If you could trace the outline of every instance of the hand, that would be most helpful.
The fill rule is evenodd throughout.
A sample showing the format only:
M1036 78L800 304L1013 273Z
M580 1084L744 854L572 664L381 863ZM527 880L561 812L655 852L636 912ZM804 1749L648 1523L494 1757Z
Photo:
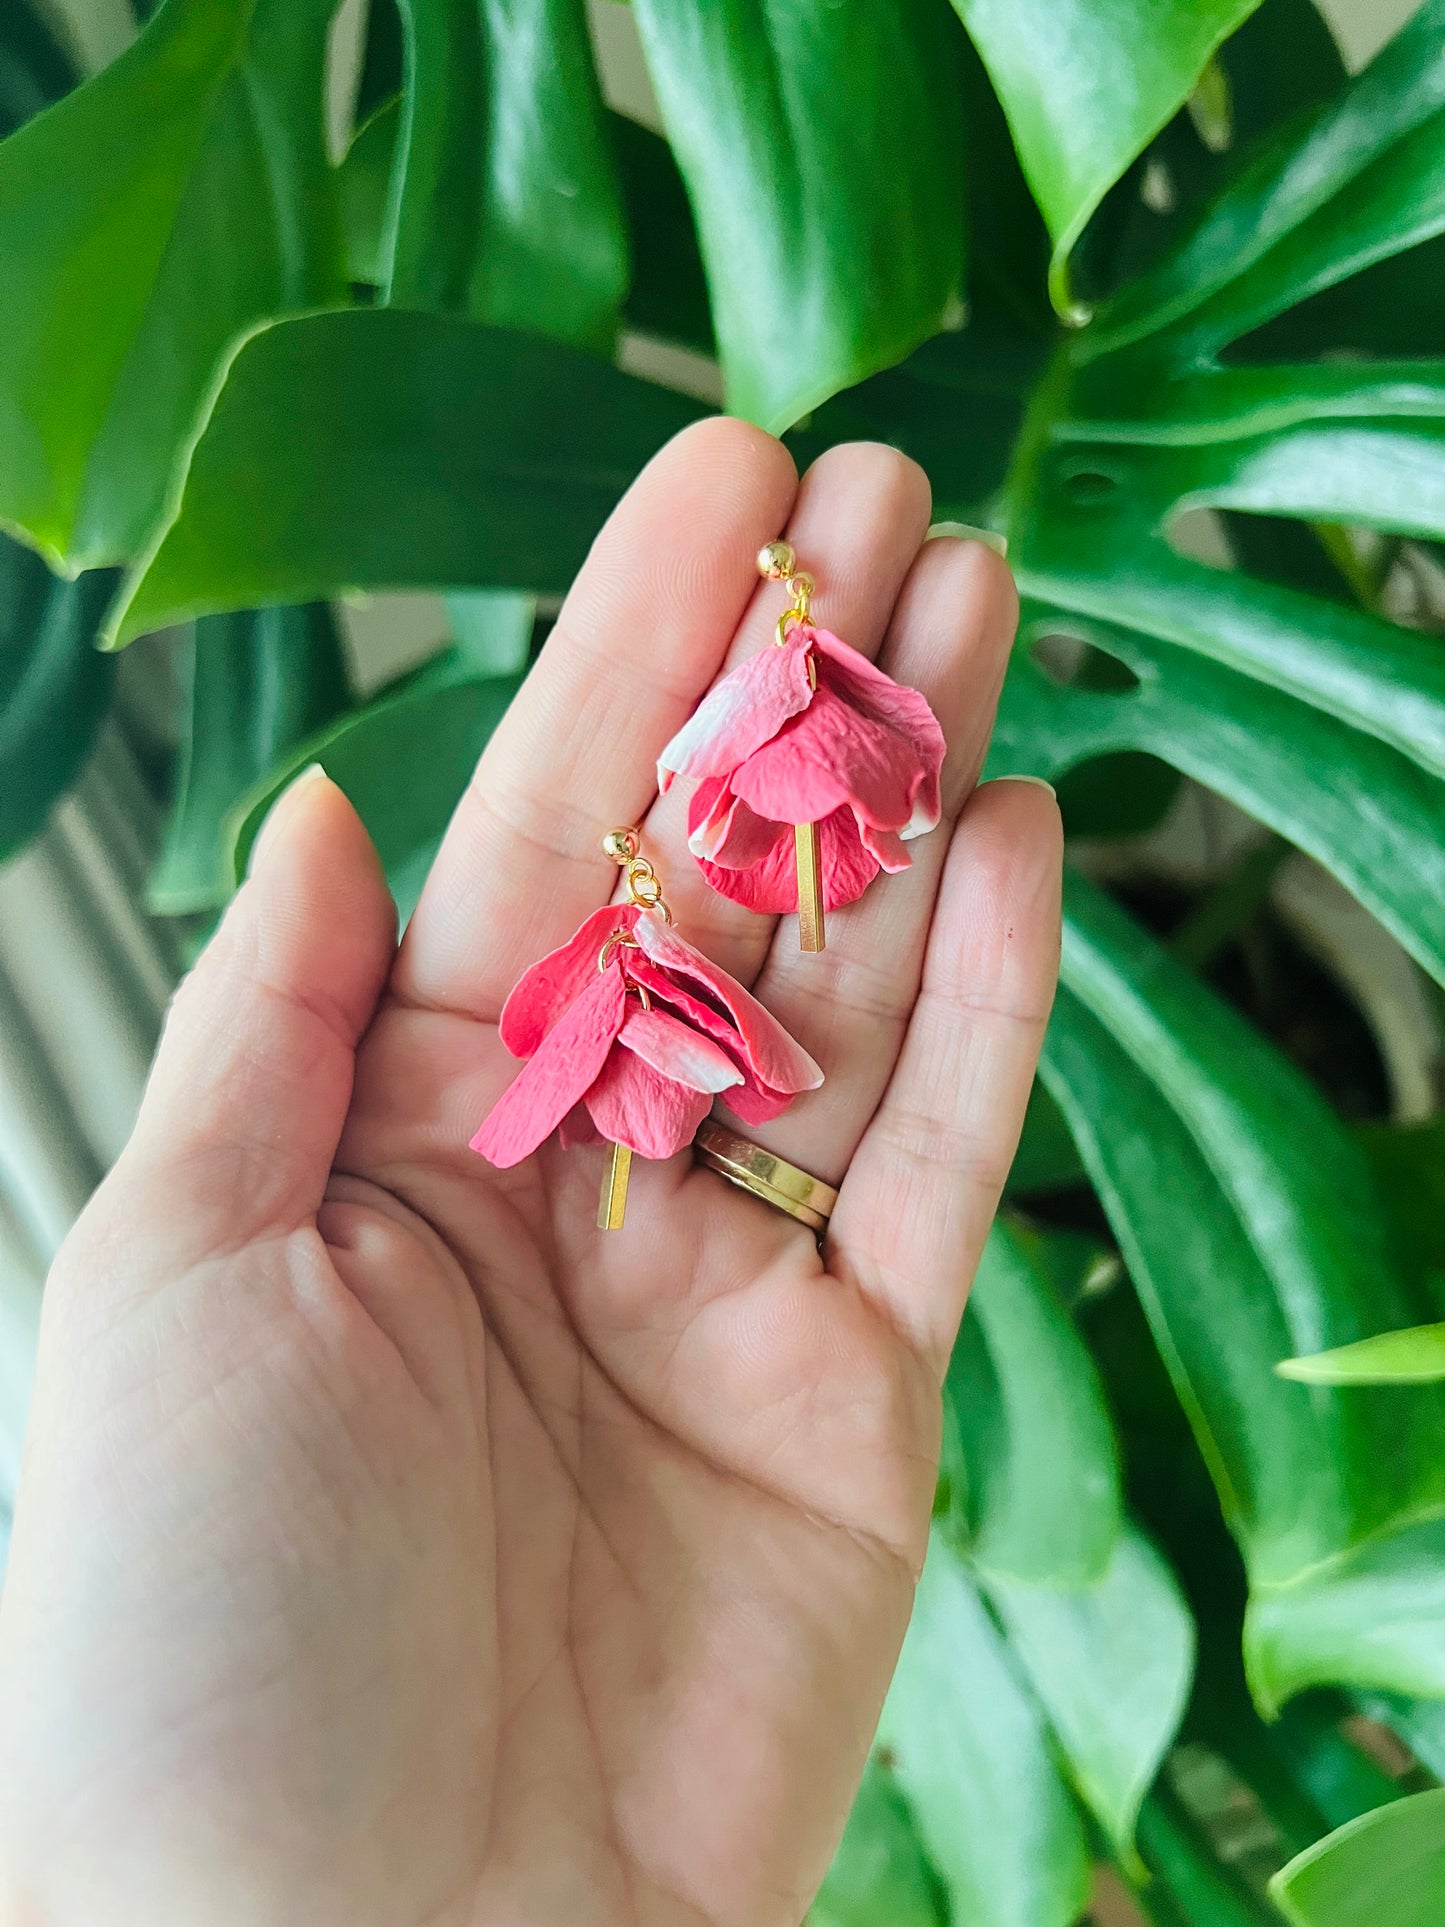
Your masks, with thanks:
M65 1246L52 1279L0 1637L0 1848L7 1919L65 1927L611 1927L795 1927L839 1836L906 1624L927 1530L938 1448L939 1382L1015 1141L1056 974L1060 823L1045 788L1009 781L974 789L1016 616L1007 568L983 545L925 537L930 501L922 472L885 447L836 447L798 484L782 446L736 421L710 420L666 447L618 507L457 813L399 953L379 863L345 797L322 777L298 782L267 823L251 876L175 1003L133 1140ZM682 933L748 983L824 1066L828 1081L755 1138L843 1189L821 1257L807 1230L682 1157L634 1168L625 1228L594 1229L602 1151L556 1149L500 1174L467 1150L468 1137L516 1070L493 1029L511 982L614 889L601 835L639 816ZM826 953L799 956L795 933L708 894L684 846L682 788L655 801L653 759L728 658L764 645L778 609L752 558L783 526L818 583L818 617L928 695L949 738L943 825L914 846L915 866L829 918Z

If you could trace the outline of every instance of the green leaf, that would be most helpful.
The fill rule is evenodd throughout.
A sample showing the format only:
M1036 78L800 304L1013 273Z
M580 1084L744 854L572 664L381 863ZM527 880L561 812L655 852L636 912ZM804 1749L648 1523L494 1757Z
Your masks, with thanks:
M1085 353L1099 355L1172 326L1171 352L1182 359L1203 357L1294 303L1374 262L1445 229L1445 190L1438 164L1445 82L1439 55L1445 0L1427 0L1366 70L1307 119L1303 128L1291 123L1256 157L1159 266L1124 292L1102 316Z
M1445 1913L1445 1790L1435 1790L1393 1803L1346 1825L1290 1862L1270 1883L1270 1894L1292 1927L1371 1927L1387 1922L1389 1927L1436 1927Z
M1099 1380L1089 1353L1036 1255L1048 1240L998 1221L989 1236L945 1385L945 1451L941 1474L952 1495L946 1518L951 1534L986 1575L1076 1585L1101 1577L1111 1561L1122 1528L1117 1448Z
M32 10L28 0L10 0L0 15L0 138L8 134L70 89L77 79L72 62L42 15Z
M95 631L115 583L109 574L87 574L70 583L57 580L34 553L0 535L0 859L12 852L38 831L84 761L111 696L114 664L95 648Z
M406 58L393 193L383 254L391 256L386 298L394 305L454 312L494 325L538 330L574 344L610 347L628 277L626 238L583 0L402 0Z
M1411 1125L1380 1123L1362 1126L1359 1135L1392 1233L1396 1255L1406 1275L1416 1283L1423 1301L1445 1316L1445 1111L1422 1123Z
M947 1927L937 1879L927 1861L907 1805L888 1772L875 1757L867 1767L838 1851L807 1919L807 1927Z
M503 589L450 593L445 599L452 637L460 653L483 675L511 675L527 666L537 614L536 597Z
M386 241L388 199L394 165L399 118L399 99L394 97L377 108L358 129L336 173L348 278L355 283L379 288L388 273Z
M1264 1901L1253 1894L1234 1870L1220 1858L1202 1827L1170 1789L1161 1785L1145 1800L1139 1818L1139 1846L1152 1880L1139 1891L1138 1900L1158 1927L1278 1927L1278 1922Z
M990 754L991 772L1031 770L1050 779L1126 748L1147 751L1228 798L1329 868L1435 976L1445 982L1445 853L1438 830L1445 801L1440 784L1392 747L1306 703L1201 655L1134 630L1026 601ZM1107 691L1054 684L1030 653L1041 638L1061 635L1086 640L1126 665L1138 682L1132 689ZM1243 609L1251 590L1239 583L1236 606Z
M255 335L239 350L195 448L175 518L128 583L107 627L114 643L201 613L323 599L349 589L493 587L562 592L615 502L656 448L700 412L693 403L559 344L445 317L383 310L323 314L289 321Z
M1353 1696L1361 1711L1367 1716L1388 1726L1412 1752L1419 1763L1439 1781L1445 1781L1445 1701L1410 1699L1388 1694L1363 1692Z
M349 687L340 642L326 604L257 611L201 619L183 654L180 756L176 793L160 854L147 891L150 908L165 915L218 907L231 892L225 824L235 803L315 730L347 706Z
M1331 1351L1284 1360L1275 1368L1281 1376L1307 1383L1357 1385L1427 1382L1445 1379L1445 1322L1384 1333Z
M0 147L0 521L22 532L49 557L74 570L133 556L163 510L168 477L228 343L266 316L339 298L343 287L332 175L323 148L320 103L329 0L168 0L126 54Z
M1191 93L1213 51L1255 9L1256 0L1062 0L954 0L1002 100L1024 171L1054 240L1051 287L1060 312L1069 310L1068 255L1101 198Z
M1053 1763L1040 1715L1010 1666L1006 1648L956 1553L935 1530L916 1598L914 1614L878 1732L931 1861L945 1885L954 1918L973 1927L1069 1927L1083 1909L1089 1888L1089 1855L1081 1823Z
M1445 1565L1441 1558L1445 1397L1430 1388L1374 1392L1288 1385L1273 1373L1278 1358L1326 1349L1408 1321L1411 1301L1393 1274L1375 1200L1357 1147L1299 1074L1105 900L1076 878L1069 879L1061 990L1046 1045L1043 1075L1064 1112L1111 1221L1250 1572L1246 1657L1256 1697L1267 1710L1304 1685L1329 1679L1416 1692L1445 1692Z
M227 840L231 874L241 881L255 836L278 793L304 767L317 761L350 798L377 847L403 919L410 914L446 826L481 753L519 685L520 677L482 677L464 653L450 650L296 747L238 802L227 821Z
M963 276L960 54L946 9L927 0L856 0L847 7L761 6L758 0L713 0L705 8L669 0L634 0L633 9L669 137L691 195L712 294L713 311L730 409L778 433L835 393L896 362L958 316Z
M633 274L626 305L627 320L639 331L680 342L708 356L716 352L705 272L687 192L669 143L657 133L619 113L608 114L610 141L618 160L627 227L632 243Z
M1028 1583L991 1572L983 1577L984 1589L1046 1714L1078 1793L1124 1859L1130 1857L1137 1812L1179 1723L1189 1691L1194 1655L1194 1624L1171 1570L1146 1538L1132 1526L1120 1536L1105 1572L1091 1585L1072 1588Z

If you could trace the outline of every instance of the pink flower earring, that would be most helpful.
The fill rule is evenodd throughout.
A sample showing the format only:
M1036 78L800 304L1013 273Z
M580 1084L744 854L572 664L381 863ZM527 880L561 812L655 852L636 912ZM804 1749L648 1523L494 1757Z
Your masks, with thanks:
M824 1076L808 1054L741 985L676 935L654 868L640 853L636 829L609 831L602 847L624 870L630 901L599 910L585 920L571 940L526 970L507 999L498 1025L502 1042L525 1064L472 1139L470 1147L499 1168L510 1168L537 1149L555 1130L563 1147L607 1142L612 1146L597 1213L599 1229L617 1229L623 1222L632 1155L666 1159L691 1142L717 1096L745 1123L762 1123L782 1113L797 1093L819 1087Z
M689 845L712 889L758 913L798 913L800 949L816 953L825 947L824 911L858 899L881 869L895 873L911 866L905 842L934 828L940 819L940 772L946 747L937 719L921 693L896 683L847 643L809 620L814 580L799 571L789 543L768 543L756 560L764 578L784 580L792 601L776 624L776 650L764 650L722 678L660 755L658 775L662 791L679 775L701 779L689 807Z

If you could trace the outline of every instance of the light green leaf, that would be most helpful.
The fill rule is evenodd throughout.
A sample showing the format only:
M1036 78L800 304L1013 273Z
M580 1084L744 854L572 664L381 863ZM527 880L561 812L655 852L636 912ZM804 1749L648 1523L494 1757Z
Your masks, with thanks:
M489 675L511 675L526 668L537 615L536 597L508 590L456 591L444 597L452 636L459 652L481 673Z
M230 869L237 884L242 879L253 840L277 795L301 769L316 761L348 795L377 847L404 920L414 906L440 839L481 753L518 686L519 677L484 678L460 652L449 651L297 746L238 802L227 823Z
M880 1724L879 1738L913 1814L930 1860L945 1884L954 1919L975 1927L1070 1927L1084 1907L1089 1885L1089 1857L1082 1826L1052 1761L1039 1712L1011 1669L1006 1650L958 1555L935 1530L916 1600L913 1618Z
M668 133L693 200L710 285L729 408L777 433L835 393L892 364L958 316L963 276L960 55L946 9L927 0L855 0L844 8L751 0L634 0L633 9Z
M1270 1883L1270 1894L1292 1927L1416 1927L1438 1927L1445 1914L1445 1790L1430 1791L1391 1804L1351 1822L1291 1861Z
M1056 307L1069 310L1067 257L1101 198L1192 92L1212 52L1259 5L1259 0L1037 0L954 0L1003 102L1023 169L1055 242L1051 281Z
M1179 1723L1189 1691L1194 1657L1194 1622L1171 1571L1146 1538L1132 1526L1124 1531L1102 1576L1091 1585L1072 1588L1027 1583L990 1572L983 1586L1046 1714L1078 1792L1123 1858L1130 1856L1137 1811Z
M1098 1375L1082 1339L1037 1258L1040 1236L998 1221L989 1236L945 1385L945 1448L941 1475L952 1496L946 1514L949 1532L987 1575L1077 1585L1100 1577L1110 1564L1121 1530L1118 1454Z
M72 570L131 557L161 514L168 477L225 348L239 332L278 312L339 299L343 291L332 173L322 146L321 89L329 0L170 0L118 61L4 142L0 159L0 518Z
M1445 982L1445 852L1439 832L1445 796L1439 783L1390 746L1310 705L1191 651L1129 629L1026 602L990 753L990 771L1031 770L1053 781L1094 758L1134 749L1161 758L1239 805L1329 868L1437 978ZM1132 670L1138 685L1120 691L1057 685L1029 654L1041 637L1084 638Z
M340 643L328 608L322 604L205 618L198 622L183 652L180 754L176 792L161 851L147 891L150 908L167 915L218 907L231 892L224 832L227 818L237 801L313 732L348 704L349 687Z
M627 244L583 0L400 0L408 45L385 254L391 257L387 299L394 305L456 312L493 325L536 330L579 345L610 346L628 277Z
M1445 100L1445 71L1439 59L1445 0L1427 0L1368 68L1300 125L1291 123L1260 153L1158 267L1126 290L1103 315L1085 352L1097 356L1177 323L1170 346L1179 359L1203 357L1279 311L1373 262L1445 229L1445 182L1437 165Z
M889 1772L874 1758L867 1767L838 1851L807 1919L807 1927L947 1927L938 1881L928 1863L908 1808Z
M289 321L255 335L238 353L195 449L174 520L129 581L107 628L117 643L199 613L323 599L349 589L494 587L559 592L566 588L607 514L653 451L700 412L680 397L559 344L445 317L382 310L325 314Z
M1410 1300L1391 1272L1384 1232L1357 1146L1298 1074L1105 900L1075 878L1069 882L1061 993L1045 1047L1044 1076L1064 1111L1111 1221L1250 1572L1246 1657L1256 1697L1267 1710L1304 1685L1330 1679L1416 1692L1445 1691L1445 1574L1435 1521L1445 1509L1445 1398L1433 1389L1345 1391L1285 1384L1272 1370L1280 1357L1327 1349L1408 1321Z
M1385 1333L1330 1351L1282 1361L1276 1368L1281 1376L1307 1383L1348 1385L1425 1382L1445 1379L1445 1322Z
M348 277L354 283L380 287L389 269L386 237L390 184L394 168L400 101L396 97L380 105L357 130L336 172Z
M115 583L109 573L89 574L69 583L57 580L34 553L0 535L0 859L9 854L42 828L51 808L79 771L111 697L114 665L96 648L96 629Z

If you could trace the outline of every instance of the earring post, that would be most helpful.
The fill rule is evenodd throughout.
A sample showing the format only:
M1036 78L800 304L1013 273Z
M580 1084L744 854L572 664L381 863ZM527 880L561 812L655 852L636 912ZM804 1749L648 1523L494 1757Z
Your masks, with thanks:
M800 950L806 953L822 953L826 944L818 826L815 822L795 825L795 853L797 882Z
M632 1157L632 1148L613 1141L600 1190L597 1223L598 1229L615 1230L622 1227L625 1215Z

